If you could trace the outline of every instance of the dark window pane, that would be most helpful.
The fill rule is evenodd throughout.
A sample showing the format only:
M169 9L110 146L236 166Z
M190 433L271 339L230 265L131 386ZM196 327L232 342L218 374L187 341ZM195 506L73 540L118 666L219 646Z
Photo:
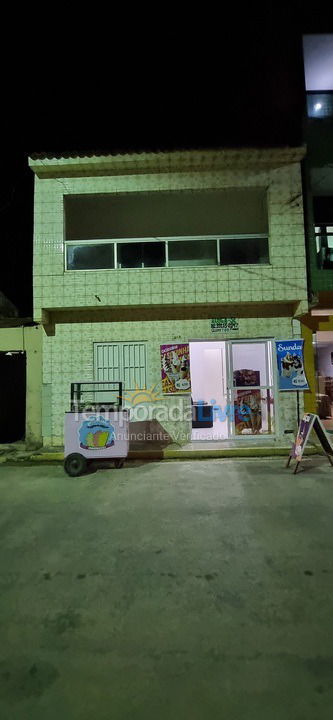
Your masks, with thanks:
M328 195L326 196L315 196L313 199L313 204L314 222L315 226L323 226L333 225L333 195Z
M307 113L309 117L316 118L324 118L333 116L333 92L323 92L319 93L307 93Z
M235 238L227 239L220 239L220 265L237 264L262 264L269 263L268 238Z
M67 270L73 270L96 269L110 269L114 268L114 248L113 244L99 244L95 245L89 245L67 246Z
M320 225L315 227L315 233L317 256L317 263L319 269L333 269L333 226Z
M142 244L140 243L128 243L120 244L120 242L117 246L117 259L118 267L127 268L141 268L143 263Z
M174 267L174 266L213 265L217 263L216 250L216 240L211 240L203 239L201 240L177 241L169 241L168 246L169 262L169 266Z
M165 266L165 242L145 242L141 243L137 242L135 243L119 243L117 246L117 255L118 267L125 268L156 267L161 267Z
M165 244L166 243L162 242L143 243L144 266L146 267L165 266Z

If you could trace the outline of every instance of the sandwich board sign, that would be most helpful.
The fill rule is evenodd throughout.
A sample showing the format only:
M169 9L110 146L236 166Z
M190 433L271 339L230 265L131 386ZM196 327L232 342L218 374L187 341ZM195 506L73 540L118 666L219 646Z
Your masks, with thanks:
M297 432L297 436L295 442L293 443L286 467L288 468L292 459L296 460L296 465L294 471L295 475L303 456L304 450L312 429L315 431L323 449L331 465L333 465L333 448L330 443L323 426L317 414L305 413L300 421Z

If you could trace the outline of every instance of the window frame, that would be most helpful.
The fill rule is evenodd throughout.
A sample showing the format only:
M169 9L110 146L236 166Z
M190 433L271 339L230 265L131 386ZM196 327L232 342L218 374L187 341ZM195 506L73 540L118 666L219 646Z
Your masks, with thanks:
M323 259L321 255L322 251L325 247L329 248L328 243L326 246L322 244L322 238L325 238L327 243L328 238L332 238L332 249L333 247L333 225L330 223L318 223L314 225L315 251L318 271L319 270L322 272L328 271L330 272L333 268L328 268L323 267ZM330 230L328 233L328 228Z
M270 253L269 232L265 233L237 234L224 234L201 236L148 237L117 239L101 239L78 241L64 241L64 273L91 272L108 272L111 270L123 271L121 270L132 270L136 271L158 269L204 268L252 266L262 267L270 265ZM225 264L221 263L220 248L220 240L227 239L257 239L266 239L268 248L268 262L262 263L231 263ZM150 243L151 242L160 242L165 244L165 265L130 268L126 267L118 268L118 260L117 245L124 244ZM67 268L67 246L78 246L97 245L100 244L113 244L114 248L114 266L109 268L93 269L71 269ZM169 265L169 243L176 242L201 242L204 240L216 240L216 263L208 264L200 263L193 265L181 265L173 266Z
M274 338L267 337L261 338L238 338L226 340L227 366L227 392L228 402L233 405L238 390L245 390L254 389L266 391L269 390L273 399L272 405L273 411L274 432L268 434L264 433L251 435L247 434L243 436L236 433L234 416L228 419L229 425L229 432L231 439L235 439L243 441L251 437L255 438L262 437L276 438L279 433L279 404L278 387L277 364L274 360ZM233 373L234 369L233 354L233 346L240 344L264 344L265 348L265 359L266 379L270 379L270 383L256 386L235 386Z
M84 247L88 246L105 245L112 245L113 243L108 240L90 240L81 242L77 241L64 241L64 271L69 273L74 272L106 272L113 268L90 268L86 269L80 268L67 268L67 246L78 247L76 246ZM114 265L116 260L115 254L116 252L116 246L114 243L113 254Z

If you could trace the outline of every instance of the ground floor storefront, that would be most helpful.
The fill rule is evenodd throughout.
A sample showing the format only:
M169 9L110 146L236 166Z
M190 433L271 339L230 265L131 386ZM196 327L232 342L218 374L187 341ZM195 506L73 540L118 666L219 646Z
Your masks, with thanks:
M93 381L103 382L122 381L124 385L124 404L130 409L132 426L143 429L143 439L150 442L157 427L164 432L170 441L182 445L189 442L235 441L243 444L264 439L281 440L287 431L295 430L297 419L297 393L278 391L275 340L293 340L300 337L300 326L292 317L249 317L229 318L230 322L221 323L207 318L150 319L148 311L143 319L108 322L58 322L53 335L43 334L43 443L48 446L62 446L64 439L64 416L70 405L70 383ZM299 408L303 409L303 393L299 393Z

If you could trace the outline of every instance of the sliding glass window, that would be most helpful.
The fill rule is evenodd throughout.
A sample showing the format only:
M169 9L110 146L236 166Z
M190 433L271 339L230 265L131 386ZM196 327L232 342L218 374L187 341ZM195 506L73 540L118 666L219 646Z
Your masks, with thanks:
M99 242L93 243L87 242L83 244L66 244L66 270L89 270L114 269L114 243L107 243Z
M65 270L135 269L159 267L178 267L259 264L269 264L269 247L267 234L264 236L230 236L226 237L216 236L202 236L187 238L150 238L121 240L99 239L80 242L69 241L65 242Z
M142 242L139 241L135 242L117 243L117 268L138 268L161 267L165 267L166 263L166 254L165 243L161 241Z

